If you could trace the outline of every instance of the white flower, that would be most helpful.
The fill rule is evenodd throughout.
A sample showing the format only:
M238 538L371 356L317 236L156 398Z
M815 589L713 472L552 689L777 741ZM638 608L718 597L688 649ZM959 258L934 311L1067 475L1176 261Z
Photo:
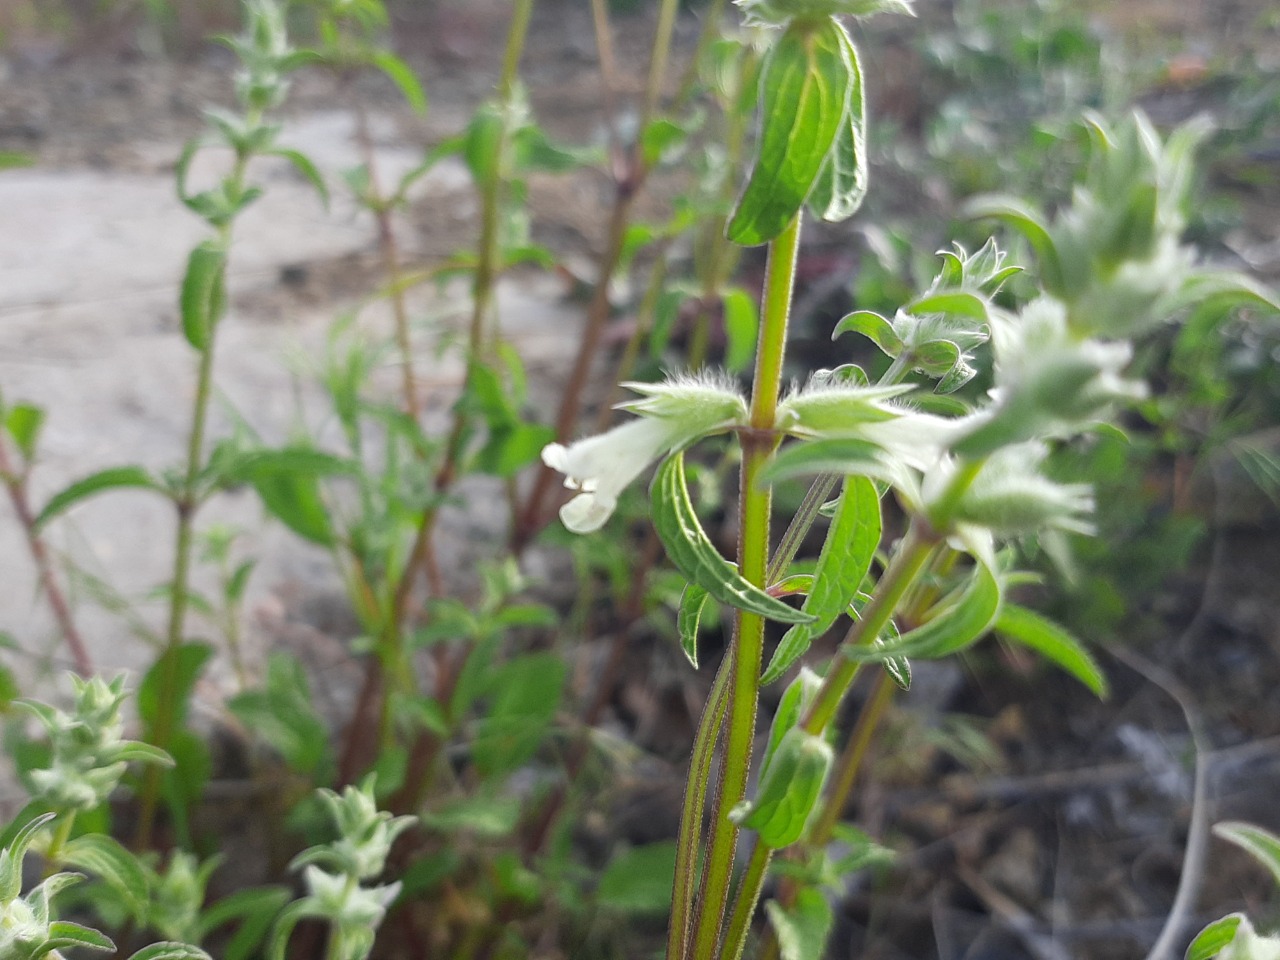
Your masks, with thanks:
M661 384L624 384L644 397L619 406L641 416L606 432L577 442L567 447L554 442L543 449L541 458L548 466L565 474L565 486L583 492L562 507L559 514L567 529L582 534L598 530L611 516L620 494L650 463L708 434L746 422L747 412L745 399L727 383L711 378L676 378Z

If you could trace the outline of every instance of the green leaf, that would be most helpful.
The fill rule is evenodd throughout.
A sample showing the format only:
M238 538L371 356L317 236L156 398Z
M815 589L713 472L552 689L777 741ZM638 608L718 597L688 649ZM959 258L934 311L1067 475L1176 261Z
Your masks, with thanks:
M491 426L485 443L476 454L470 466L477 472L505 478L513 477L528 465L537 461L541 450L549 443L555 440L555 430L548 426L519 422Z
M1006 604L1002 607L994 628L999 635L1035 650L1076 678L1102 699L1108 696L1108 684L1095 660L1077 639L1057 624L1026 608L1015 604Z
M189 256L187 268L181 287L180 304L183 332L191 346L200 351L207 350L214 330L224 308L226 253L219 241L210 238L194 248Z
M760 683L770 683L782 676L807 650L814 639L826 632L845 611L858 592L869 570L881 537L881 518L879 497L873 483L865 477L851 476L846 479L813 576L813 582L801 610L815 617L812 622L791 627L780 641Z
M140 466L125 466L105 469L74 482L51 498L34 521L37 532L50 521L77 503L103 490L121 488L135 488L167 493L162 485Z
M838 322L832 333L832 340L849 331L855 331L869 338L887 355L892 358L897 358L905 346L889 320L877 313L866 310L860 310L847 315Z
M466 131L463 152L464 159L477 184L485 184L494 181L498 174L505 135L505 121L501 110L495 103L481 104L473 115Z
M305 447L293 447L277 450L256 451L239 459L225 469L225 480L247 482L254 487L267 511L303 538L322 546L332 545L334 537L329 511L320 492L319 478L326 476L354 474L358 469L354 461Z
M35 951L32 955L33 960L53 952L77 947L110 952L116 948L114 942L100 932L76 923L61 921L55 921L49 924L48 937Z
M4 418L4 425L14 441L25 460L30 461L34 457L39 435L45 419L44 410L31 404L17 404L8 410Z
M549 653L537 653L521 657L497 669L490 680L491 704L487 715L480 721L472 747L472 755L477 769L484 778L511 773L529 760L540 745L559 707L567 674L566 664L559 656Z
M1280 886L1280 837L1256 825L1235 821L1226 821L1215 825L1212 830L1216 835L1248 852L1262 865L1270 871L1276 883Z
M688 135L684 128L668 118L657 118L649 123L642 132L640 140L644 164L648 168L655 166L663 157L675 147L680 145L686 140Z
M177 942L159 942L143 948L131 956L130 960L211 960L209 954L198 947L189 944Z
M761 74L761 135L755 166L727 228L727 238L736 243L749 246L767 242L779 235L798 214L809 195L846 116L853 78L846 36L835 20L826 17L817 22L794 22L771 49Z
M842 25L837 20L836 24L850 62L852 82L846 114L809 198L810 208L818 218L827 222L842 222L858 211L866 195L868 184L868 164L865 135L866 121L865 91L861 66L856 48Z
M499 839L509 836L518 826L522 810L522 802L519 796L473 796L457 799L438 810L428 810L419 815L423 826L447 836L459 831L469 831L482 838Z
M612 858L602 875L596 891L597 903L601 908L629 914L655 916L664 915L670 910L676 859L676 847L673 841L663 841L643 846L625 849Z
M978 563L964 586L946 597L929 612L929 619L923 625L905 633L898 639L870 646L843 647L842 652L852 659L863 662L883 662L892 657L912 657L936 659L958 652L980 639L996 621L1001 602L1001 586L994 572L984 563Z
M330 195L322 174L312 160L299 150L284 148L277 148L269 151L269 155L276 156L286 160L293 165L300 175L310 183L317 192L326 211L329 205Z
M903 478L893 463L885 458L880 447L868 441L851 438L837 438L789 443L784 446L762 470L759 478L761 483L775 484L783 480L826 473L863 476L896 485Z
M933 314L959 315L985 322L988 318L988 304L983 298L975 294L961 291L949 291L941 293L927 294L911 302L904 308L906 312L918 316Z
M134 741L124 741L110 750L109 755L113 762L138 762L155 764L166 768L174 766L173 758L165 751L150 744Z
M532 172L563 173L574 169L594 158L594 154L590 151L564 147L553 142L542 128L530 123L520 126L512 135L514 169L519 173Z
M742 826L757 831L762 842L775 849L785 848L800 839L819 800L834 760L833 750L822 736L810 733L802 727L794 726L783 735L767 766L762 772L761 779L755 798L748 803L740 804L731 811L730 819Z
M100 878L124 899L135 921L141 922L148 903L148 887L147 874L135 856L109 835L101 834L86 834L71 841L64 847L62 859L65 864L82 869Z
M821 677L805 666L785 689L770 725L769 734L760 767L759 779L763 780L771 762L785 736L798 725L804 714L819 692L822 681Z
M172 718L175 729L184 725L195 685L204 666L213 656L214 650L209 644L198 642L186 642L166 650L147 672L137 691L136 698L138 711L146 726L149 737L153 736L160 711L160 703L165 689L176 710Z
M1232 943L1242 922L1248 922L1242 913L1233 913L1209 924L1196 936L1188 947L1185 956L1185 960L1211 960Z
M883 661L882 665L889 677L901 690L906 691L910 690L913 678L912 670L909 659L904 656L889 656ZM882 642L877 637L877 643Z
M27 851L40 830L56 818L56 814L48 812L33 817L17 830L13 838L0 854L0 903L9 903L20 895L22 888L22 865Z
M425 113L428 105L426 95L417 77L409 66L399 57L385 49L374 50L371 56L371 63L386 75L398 87L408 104L419 114Z
M953 369L961 360L962 352L957 344L948 340L938 339L925 342L914 348L912 358L917 368L932 376L941 376Z
M682 648L687 658L695 670L698 666L697 643L701 617L709 596L706 590L694 584L687 584L682 592L677 617L677 624Z
M977 197L964 206L964 214L971 219L991 218L996 219L1018 230L1030 244L1037 258L1042 281L1047 291L1059 296L1073 292L1068 290L1063 265L1056 245L1051 235L1043 225L1043 216L1017 198L999 196Z
M204 941L212 931L238 921L238 926L234 934L222 949L222 960L250 960L255 956L280 911L291 898L291 891L284 887L270 886L241 889L221 899L204 910L199 918L199 940Z
M810 887L803 887L797 893L794 905L788 908L775 901L766 902L765 909L776 937L782 960L822 960L825 953L826 942L834 923L834 916L830 906L820 891Z
M706 590L709 595L727 605L789 624L809 622L812 616L793 609L743 578L733 564L723 558L705 534L691 503L685 477L683 451L666 458L656 472L651 488L652 519L659 538L675 566L690 582Z
M317 711L304 669L295 657L277 652L268 661L265 683L263 689L246 691L228 700L228 708L247 728L278 752L290 769L304 776L317 778L328 754L329 728Z

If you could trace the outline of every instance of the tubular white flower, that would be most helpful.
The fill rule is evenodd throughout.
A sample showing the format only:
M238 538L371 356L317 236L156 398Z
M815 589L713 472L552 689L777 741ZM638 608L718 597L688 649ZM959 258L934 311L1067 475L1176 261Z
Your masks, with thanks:
M583 491L561 508L559 515L567 528L576 533L591 533L604 525L616 507L619 495L653 461L706 435L747 421L746 401L729 384L711 379L677 378L662 384L625 384L644 398L619 405L641 416L597 436L586 438L567 447L557 443L549 444L541 451L544 464L565 474L565 487Z

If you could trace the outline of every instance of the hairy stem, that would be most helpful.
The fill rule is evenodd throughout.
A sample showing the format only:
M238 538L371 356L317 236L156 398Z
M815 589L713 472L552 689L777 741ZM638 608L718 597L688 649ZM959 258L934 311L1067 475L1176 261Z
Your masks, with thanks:
M715 749L723 725L733 655L731 649L726 655L716 676L701 717L692 749L680 824L667 952L667 960L684 960L687 954L695 889L697 885L698 855L701 849L702 823Z
M799 245L801 219L799 214L770 245L762 304L762 314L752 391L749 430L742 435L743 459L740 481L740 532L738 564L742 576L755 586L766 586L772 489L757 480L778 441L773 429L781 386L785 345ZM754 739L764 641L764 618L756 614L739 610L736 620L730 706L720 786L713 812L709 850L693 937L694 960L712 960L716 953L731 881L738 828L727 816L745 795Z

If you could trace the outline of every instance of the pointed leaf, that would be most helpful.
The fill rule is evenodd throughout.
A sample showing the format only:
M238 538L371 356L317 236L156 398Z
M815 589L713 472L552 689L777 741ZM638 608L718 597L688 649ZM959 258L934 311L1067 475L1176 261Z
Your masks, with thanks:
M1043 216L1016 198L999 196L977 197L965 206L965 215L973 219L990 218L1000 220L1023 234L1035 253L1040 268L1041 278L1047 290L1057 295L1066 294L1064 269L1055 242L1043 224Z
M836 22L850 62L852 83L846 114L809 199L810 208L818 218L827 222L841 222L852 216L860 207L867 193L868 179L868 164L865 135L866 107L862 70L856 48L841 24Z
M694 669L698 668L697 643L701 616L709 597L706 590L693 584L687 584L681 596L677 618L677 623L682 649Z
M824 18L817 23L794 22L771 49L761 75L761 135L755 166L728 226L727 235L732 242L749 246L764 243L779 235L796 216L809 195L845 117L853 78L845 34L832 18Z
M690 501L684 470L683 452L677 452L666 459L657 470L651 488L652 518L656 532L673 563L690 582L705 589L710 596L730 606L786 623L809 622L813 617L787 606L741 576L735 565L724 559L707 537Z
M330 197L328 188L321 173L318 168L310 158L300 151L286 148L275 148L268 153L286 160L291 163L300 175L310 183L317 192L325 209L328 209Z
M15 404L4 416L4 426L11 436L25 460L30 461L34 456L40 432L45 419L44 410L31 404Z
M148 889L147 875L135 856L107 834L86 834L71 841L65 846L62 859L65 864L79 868L101 879L124 899L135 919L140 919L147 905Z
M983 298L975 294L961 291L948 291L924 296L913 301L904 308L906 312L919 316L931 314L955 314L982 321L988 320L988 304Z
M1211 960L1220 953L1233 942L1242 923L1249 923L1242 913L1233 913L1209 924L1196 936L1188 947L1185 956L1185 960Z
M783 675L808 648L814 639L827 631L847 608L858 592L869 570L881 537L881 518L879 498L873 483L865 477L853 476L846 479L815 570L811 588L801 609L815 618L812 623L792 626L781 640L760 682L769 683Z
M130 960L211 960L210 954L201 949L186 943L174 942L159 942L145 947L133 954Z
M998 578L986 563L978 563L964 586L941 601L931 612L932 616L926 623L904 634L898 639L871 646L845 647L841 651L852 659L864 662L883 662L891 657L912 657L936 659L958 652L980 639L993 626L1000 608L1001 590Z
M907 481L907 475L895 463L884 456L881 448L867 441L850 438L838 438L790 443L782 448L760 473L760 482L774 484L786 479L828 473L863 476L898 486Z
M1035 612L1019 605L1005 603L995 624L995 631L1001 636L1035 650L1076 678L1102 699L1108 697L1108 684L1095 660L1077 639L1060 626Z
M1243 849L1250 854L1271 873L1276 883L1280 886L1280 837L1258 826L1243 822L1229 821L1216 824L1212 829L1215 834Z
M845 332L854 331L862 334L870 339L887 355L892 358L897 358L904 346L903 342L888 319L873 311L861 310L849 314L842 318L833 330L832 339L836 338Z
M0 853L0 903L6 903L14 900L20 895L22 888L22 865L27 851L39 831L57 816L53 813L44 813L33 818L23 825L16 833L12 841Z
M37 531L50 521L77 503L103 490L121 488L136 488L165 493L164 486L140 466L124 466L102 470L76 481L52 497L34 521Z
M61 921L55 921L49 924L49 937L36 951L33 956L38 957L53 951L77 947L105 951L115 950L115 943L100 932L76 923Z
M383 49L374 51L371 58L373 65L383 72L398 87L408 104L418 113L425 113L427 109L427 98L420 82L410 67L400 58L388 50Z

